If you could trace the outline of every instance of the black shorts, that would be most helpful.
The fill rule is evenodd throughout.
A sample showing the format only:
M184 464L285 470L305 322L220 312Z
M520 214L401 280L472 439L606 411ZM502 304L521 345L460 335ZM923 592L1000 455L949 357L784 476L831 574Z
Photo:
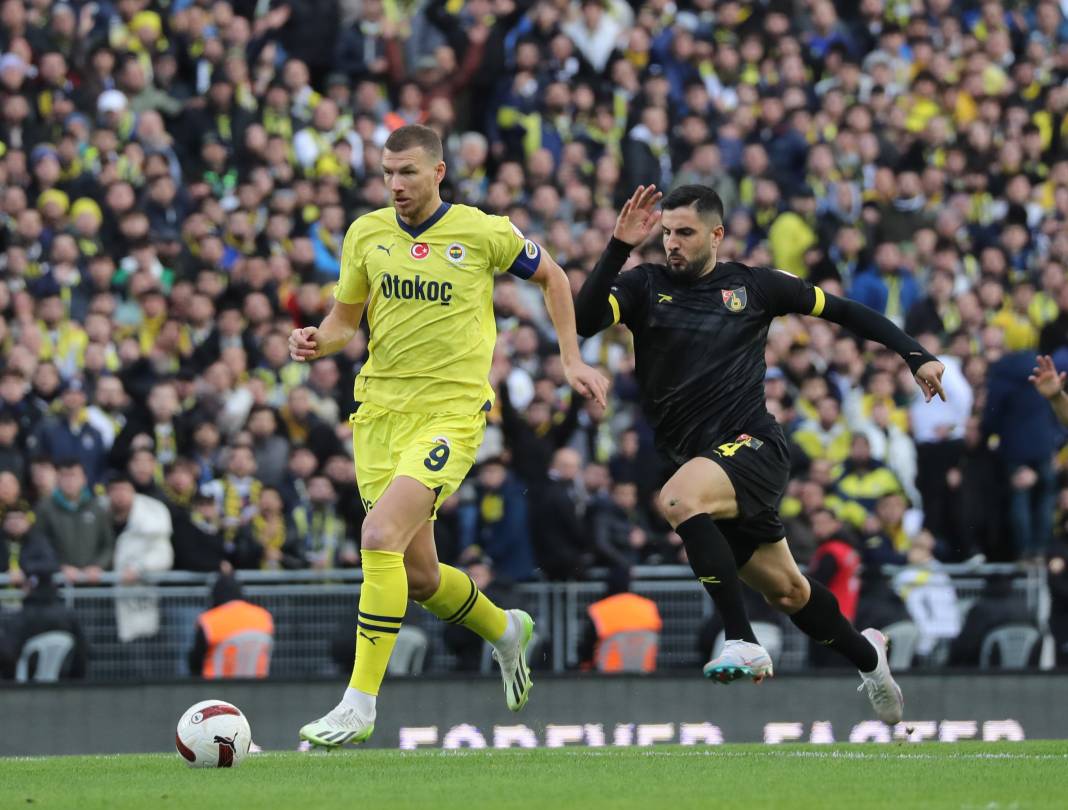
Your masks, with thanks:
M723 437L697 454L718 464L727 474L734 488L739 512L737 518L717 520L716 524L729 542L739 568L746 563L760 544L777 542L785 537L785 529L778 513L778 508L789 481L790 465L789 452L780 436L758 437L743 433Z

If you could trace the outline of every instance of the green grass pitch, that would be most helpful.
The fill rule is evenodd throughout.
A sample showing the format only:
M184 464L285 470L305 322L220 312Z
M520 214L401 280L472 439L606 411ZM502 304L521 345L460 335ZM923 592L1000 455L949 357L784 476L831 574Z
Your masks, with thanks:
M725 745L713 747L590 748L410 752L348 749L329 753L267 753L251 756L234 770L191 770L174 754L0 759L0 808L61 809L191 808L214 810L332 807L444 810L561 808L654 810L658 808L788 808L792 810L840 808L958 808L976 810L1068 807L1068 743L1054 740L1010 743L916 743L852 745Z

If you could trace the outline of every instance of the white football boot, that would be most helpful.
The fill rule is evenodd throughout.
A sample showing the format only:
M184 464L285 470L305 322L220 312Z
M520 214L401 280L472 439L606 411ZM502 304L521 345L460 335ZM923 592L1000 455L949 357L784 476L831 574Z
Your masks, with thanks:
M888 642L884 634L877 629L869 628L860 633L876 648L878 660L876 668L870 673L861 672L862 684L858 687L858 691L866 691L870 702L878 718L891 726L901 722L903 714L903 696L901 690L892 677L886 654Z
M703 669L704 676L720 683L726 684L741 678L750 677L756 684L773 675L772 661L766 650L758 644L740 640L726 640L720 655L708 662Z
M302 727L299 733L300 738L314 745L329 748L365 742L374 731L374 713L369 719L364 717L354 708L341 703L321 718Z
M532 617L522 610L513 609L506 611L508 621L512 624L514 640L506 645L494 646L493 656L500 668L507 705L511 711L518 712L527 704L533 684L526 658L527 649L533 636L534 624Z

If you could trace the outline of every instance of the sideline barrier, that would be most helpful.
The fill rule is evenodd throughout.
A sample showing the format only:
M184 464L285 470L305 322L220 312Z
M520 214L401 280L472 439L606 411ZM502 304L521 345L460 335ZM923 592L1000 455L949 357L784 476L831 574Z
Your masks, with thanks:
M147 590L158 598L161 626L158 636L125 645L118 640L115 622L115 598L135 591L111 586L63 587L60 593L82 622L91 650L88 678L95 681L168 680L188 675L186 658L193 641L196 617L207 605L210 578L202 574L168 572L155 578ZM336 664L330 659L331 639L355 637L354 621L361 577L360 571L329 571L265 572L240 572L247 598L273 612L277 632L271 666L272 677L293 678L347 676L351 663ZM638 567L633 590L656 601L664 621L658 656L658 668L693 670L705 662L698 649L699 629L712 613L712 603L686 567ZM603 595L604 583L595 582L527 583L517 586L505 606L523 608L535 618L542 641L537 665L561 673L578 667L578 649L588 605ZM1021 603L1031 612L1039 627L1044 627L1047 599L1044 579L1034 571L1022 572L1013 565L947 566L957 592L962 616L983 589L987 574L1017 572L1012 584ZM444 625L412 602L404 621L428 633L429 647L425 672L438 674L454 671L456 661L444 642ZM783 620L784 647L775 669L781 673L806 670L809 642L791 623ZM20 591L0 589L0 612L17 610L22 597Z
M906 675L899 679L906 698L905 722L892 730L873 719L866 697L856 692L859 677L840 673L824 676L777 677L758 686L742 682L725 689L699 677L595 677L537 675L531 704L518 716L506 710L499 678L399 679L384 684L372 747L435 749L586 745L711 744L738 742L880 742L934 740L1068 738L1063 706L1068 705L1068 679L1064 673L927 675ZM335 704L344 685L340 681L190 682L144 685L51 685L0 688L0 712L5 728L19 728L19 733L0 736L0 756L173 751L174 728L181 712L197 701L216 697L237 704L249 717L255 741L267 750L296 750L298 728Z

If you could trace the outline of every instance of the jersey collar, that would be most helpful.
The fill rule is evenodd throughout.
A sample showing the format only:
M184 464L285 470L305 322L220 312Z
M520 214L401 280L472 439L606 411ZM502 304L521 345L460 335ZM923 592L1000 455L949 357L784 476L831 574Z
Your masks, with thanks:
M395 214L398 226L413 238L417 238L440 220L451 207L450 203L442 202L438 209L428 218L417 226L411 226L401 220L399 214Z

